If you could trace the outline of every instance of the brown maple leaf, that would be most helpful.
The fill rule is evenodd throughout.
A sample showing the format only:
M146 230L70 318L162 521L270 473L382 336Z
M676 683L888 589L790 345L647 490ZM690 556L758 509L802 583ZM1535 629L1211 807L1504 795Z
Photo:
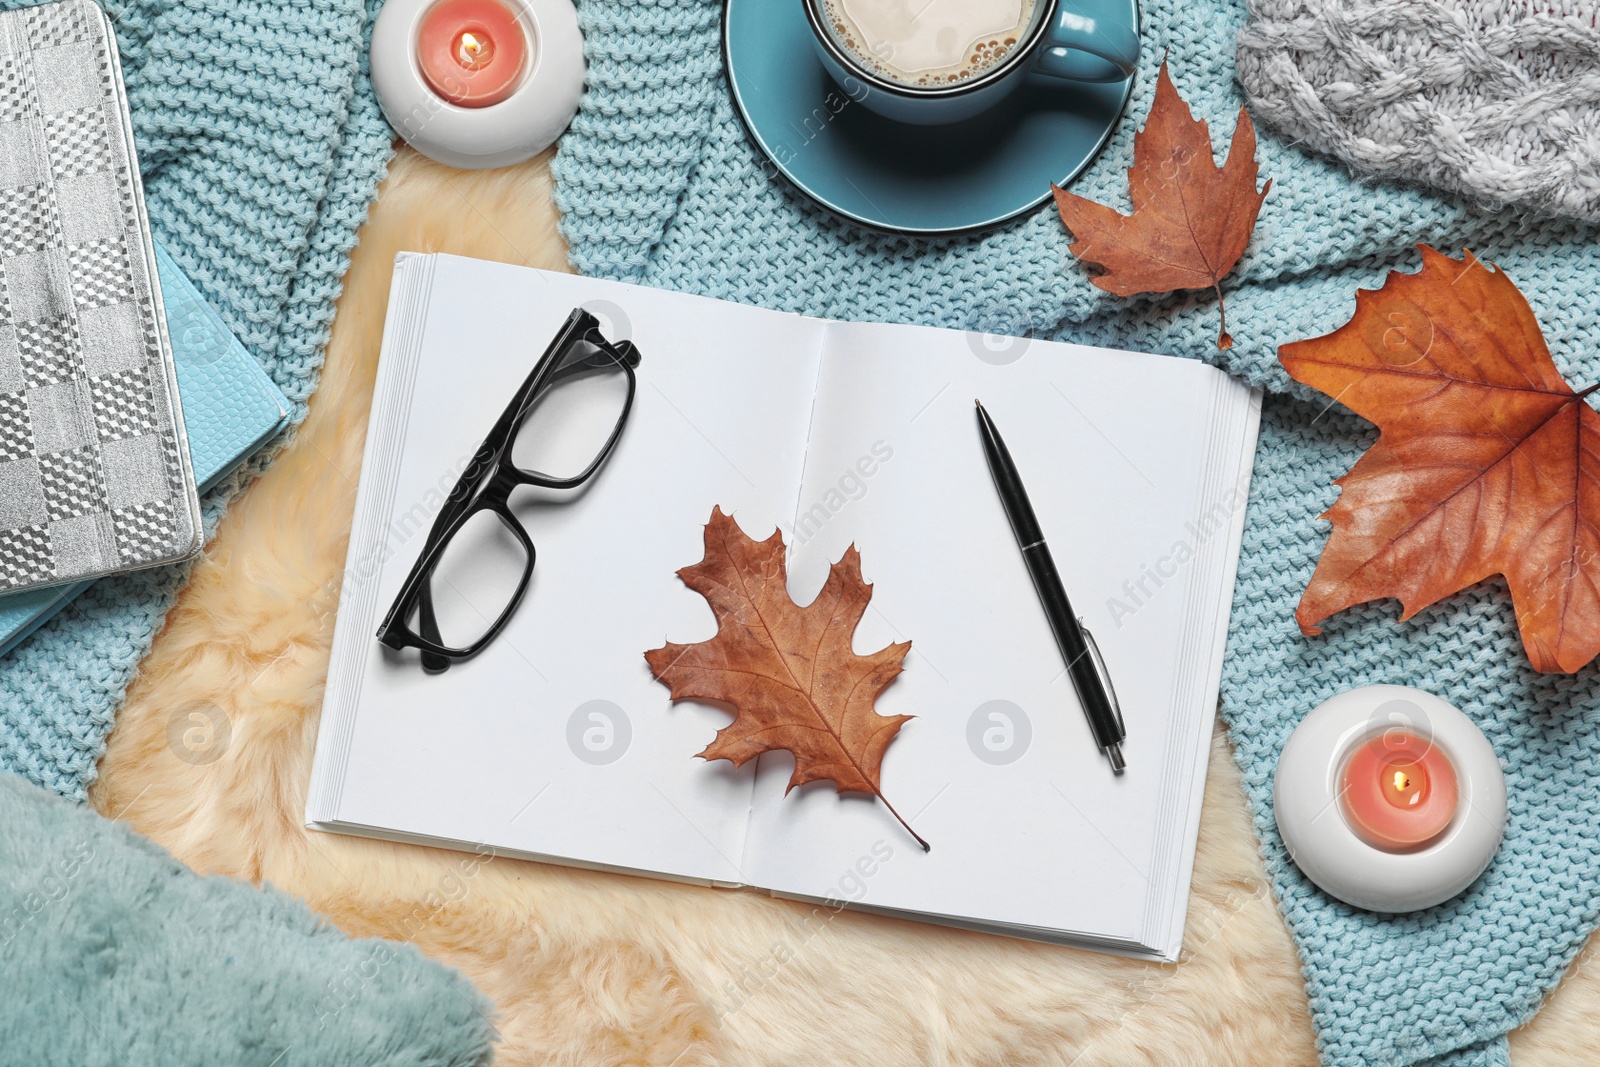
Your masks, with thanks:
M1221 318L1217 345L1221 349L1231 348L1220 281L1233 269L1248 244L1271 180L1257 192L1256 138L1249 114L1241 107L1226 162L1220 169L1214 163L1207 122L1196 120L1175 87L1163 61L1150 113L1134 141L1134 164L1128 171L1132 212L1128 215L1051 185L1062 220L1074 238L1069 250L1079 259L1104 271L1091 279L1098 288L1121 296L1209 288L1217 293Z
M704 533L705 556L699 563L676 572L687 586L707 599L718 623L718 632L711 640L689 645L669 643L644 655L655 677L670 688L672 700L696 699L731 704L736 716L699 755L707 760L726 759L738 767L765 751L783 749L792 753L796 764L787 789L816 780L832 780L839 791L875 794L926 850L929 846L883 797L879 781L883 754L909 716L881 716L874 709L875 699L900 672L910 642L894 644L864 657L853 652L852 637L871 597L871 586L862 580L858 551L852 545L832 568L822 590L810 605L801 609L788 595L783 540L778 532L759 544L745 535L734 520L715 507Z
M1423 267L1417 274L1390 273L1382 289L1358 291L1354 318L1330 335L1281 346L1280 359L1293 378L1322 391L1379 427L1380 438L1340 480L1341 497L1325 515L1334 529L1295 614L1303 634L1316 635L1320 621L1349 606L1389 596L1402 600L1403 620L1450 594L1497 573L1506 576L1525 649L1536 671L1573 673L1600 653L1600 416L1584 400L1595 387L1575 393L1556 368L1530 306L1508 277L1466 253L1459 260L1422 246Z

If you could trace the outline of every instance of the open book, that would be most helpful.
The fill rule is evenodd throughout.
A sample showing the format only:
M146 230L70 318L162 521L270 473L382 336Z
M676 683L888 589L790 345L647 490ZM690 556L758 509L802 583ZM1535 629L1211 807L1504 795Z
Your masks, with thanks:
M447 256L400 256L395 269L306 817L315 828L718 885L758 887L782 896L1168 960L1179 952L1259 406L1249 389L1199 361L917 327L832 322L628 285ZM883 759L882 792L933 847L925 855L879 801L816 782L785 795L793 758L775 751L741 768L695 758L731 716L724 706L672 702L645 665L645 650L712 637L712 612L674 573L701 559L703 527L718 505L756 540L784 531L791 595L805 605L852 541L874 595L853 642L858 653L910 639L905 671L876 703L880 714L912 714ZM571 309L581 304L642 352L634 410L608 463L577 500L519 511L538 552L531 588L505 630L482 654L435 676L374 637L455 478ZM1094 744L986 467L973 414L980 398L1006 436L1076 608L1096 636L1123 705L1128 771L1118 778Z

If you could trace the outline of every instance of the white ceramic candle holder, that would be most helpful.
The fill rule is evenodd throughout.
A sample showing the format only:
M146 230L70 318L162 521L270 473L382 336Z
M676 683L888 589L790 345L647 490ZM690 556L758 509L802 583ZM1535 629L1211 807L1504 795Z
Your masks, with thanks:
M418 35L423 20L436 0L388 0L375 22L371 48L371 76L383 114L397 133L422 154L447 165L465 169L486 169L521 163L542 151L559 137L576 113L584 82L582 39L571 0L505 0L526 36L527 56L517 88L506 99L485 107L456 106L436 93L425 80L418 58Z
M1434 695L1405 686L1377 685L1346 691L1321 704L1292 732L1275 771L1274 809L1279 831L1296 865L1325 892L1358 907L1384 913L1410 912L1442 903L1461 892L1481 874L1498 848L1506 823L1506 786L1500 764L1483 733L1460 711ZM1374 823L1401 839L1374 843ZM1423 840L1406 841L1406 820L1415 822ZM1454 810L1440 809L1454 785Z

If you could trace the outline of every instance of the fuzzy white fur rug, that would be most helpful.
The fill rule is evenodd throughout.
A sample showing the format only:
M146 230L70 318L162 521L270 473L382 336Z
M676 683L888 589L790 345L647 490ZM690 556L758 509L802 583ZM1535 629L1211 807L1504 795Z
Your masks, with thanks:
M139 675L118 721L90 801L151 837L193 868L269 883L300 896L348 933L404 939L466 973L498 1004L502 1065L923 1065L1315 1064L1315 1048L1296 956L1267 886L1233 762L1219 736L1213 749L1182 963L1165 966L843 912L820 926L800 922L812 909L767 897L307 832L301 822L393 257L398 250L441 251L566 270L545 158L497 173L452 172L403 150L363 233L339 309L321 387L293 444L227 516ZM1600 953L1593 942L1542 1013L1511 1039L1517 1067L1568 1065L1600 1045Z

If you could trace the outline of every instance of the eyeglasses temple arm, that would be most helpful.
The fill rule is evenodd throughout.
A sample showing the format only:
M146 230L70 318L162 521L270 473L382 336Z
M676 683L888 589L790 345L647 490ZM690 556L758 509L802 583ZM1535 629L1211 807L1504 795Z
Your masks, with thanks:
M430 582L424 581L420 588L418 597L419 619L419 628L423 638L436 644L443 644L432 600ZM427 673L442 673L450 667L450 660L446 657L424 650L421 654L421 664Z

